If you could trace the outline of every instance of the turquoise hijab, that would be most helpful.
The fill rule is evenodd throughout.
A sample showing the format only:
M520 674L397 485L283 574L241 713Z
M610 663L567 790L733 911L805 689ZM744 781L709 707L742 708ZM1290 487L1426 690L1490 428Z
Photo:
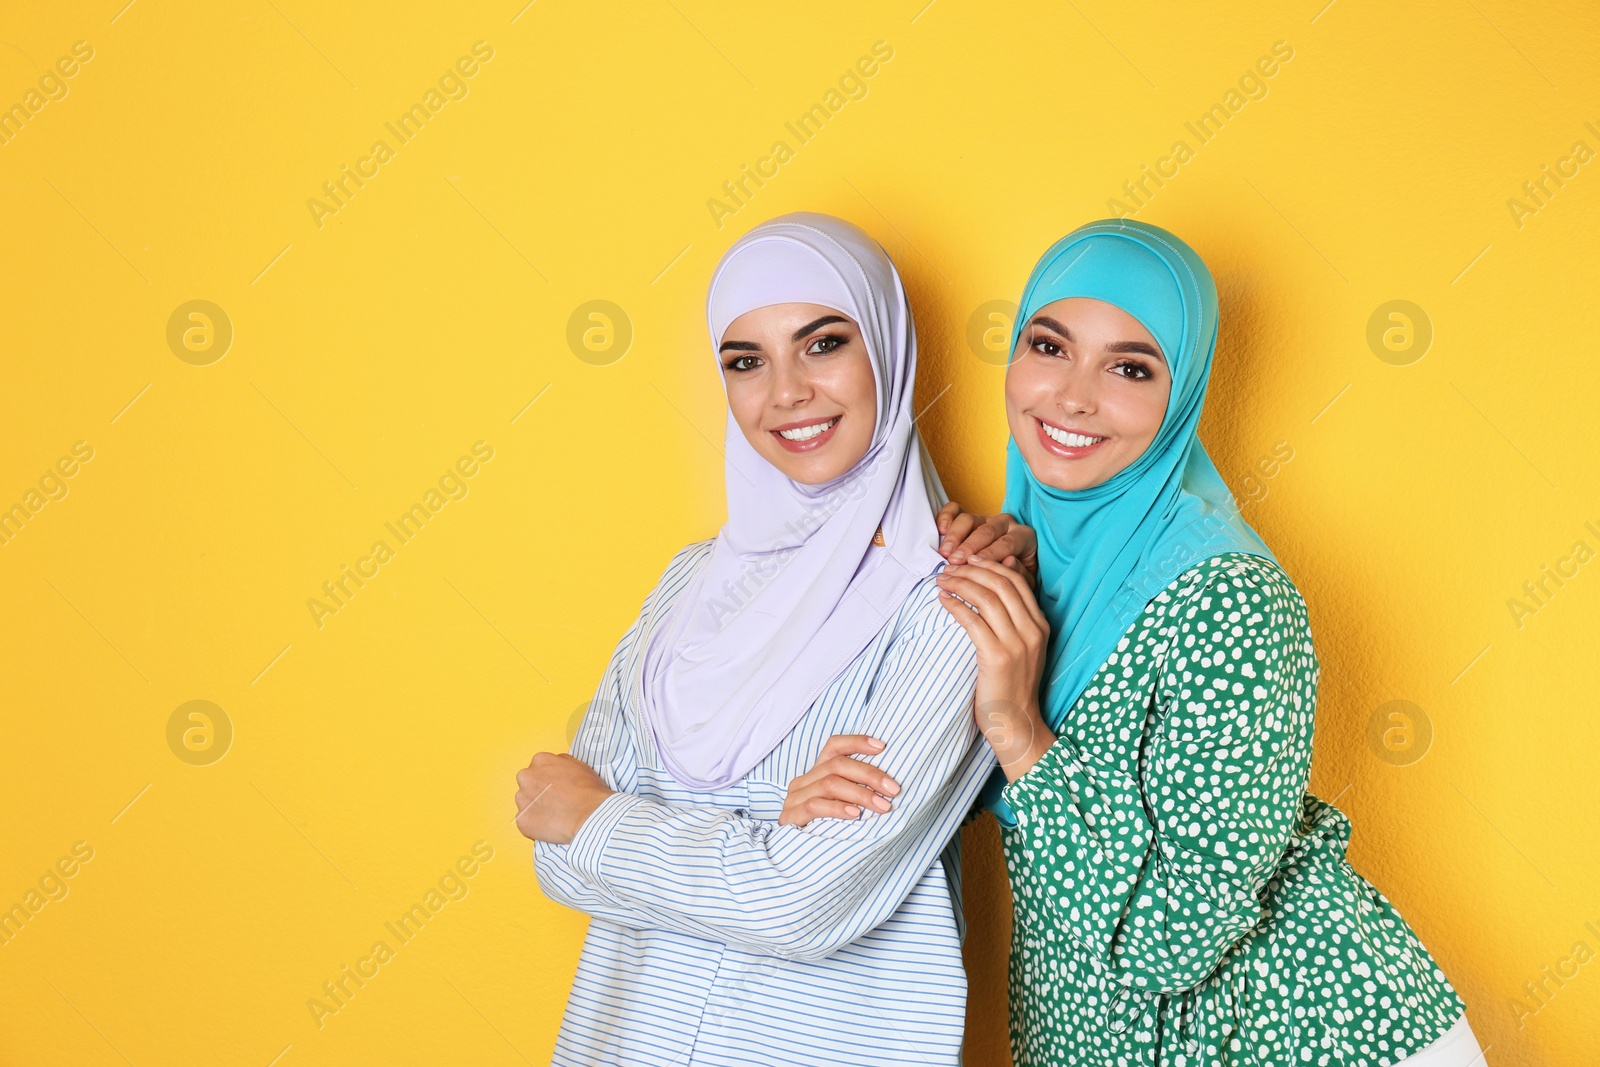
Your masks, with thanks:
M1174 379L1163 422L1153 442L1136 460L1104 483L1072 492L1045 485L1034 476L1013 439L1008 442L1004 510L1037 531L1041 608L1052 627L1040 704L1045 722L1058 736L1068 713L1147 603L1180 574L1211 556L1242 551L1277 561L1264 542L1242 518L1232 496L1197 436L1218 333L1218 304L1214 282L1205 264L1186 243L1162 228L1128 219L1088 223L1055 243L1036 264L1024 290L1012 334L1011 353L1028 321L1045 305L1068 297L1087 297L1110 303L1138 319L1158 342ZM1008 781L998 769L987 783L977 803L995 812L1003 826L1015 827L1014 814L999 794Z

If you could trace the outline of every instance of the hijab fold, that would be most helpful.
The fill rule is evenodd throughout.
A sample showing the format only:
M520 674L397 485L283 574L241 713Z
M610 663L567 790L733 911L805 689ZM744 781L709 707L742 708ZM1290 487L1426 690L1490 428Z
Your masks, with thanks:
M894 615L913 586L941 563L934 514L945 501L944 490L914 427L915 331L902 281L883 248L856 226L829 215L790 213L757 226L727 249L713 275L706 306L714 357L730 323L750 310L781 303L813 303L838 310L858 323L876 381L876 419L870 446L856 465L827 483L810 485L791 480L751 447L730 411L725 428L725 473L728 515L705 562L654 630L645 649L637 696L664 766L681 785L701 791L719 790L743 778L783 740L821 693L864 649Z
M1027 322L1046 304L1075 296L1110 302L1140 321L1158 341L1172 377L1171 393L1158 435L1137 459L1105 482L1082 490L1060 490L1038 481L1012 438L1007 445L1005 511L1036 530L1039 544L1040 606L1052 628L1040 700L1044 721L1059 736L1067 715L1150 600L1186 570L1221 552L1246 552L1277 561L1268 547L1242 518L1232 496L1196 434L1219 333L1215 283L1202 260L1187 244L1162 228L1129 219L1090 222L1055 243L1038 262L1026 283L1012 335L1012 354ZM993 811L1004 826L1015 827L1015 816L1000 794L1008 780L998 769L986 784L977 804Z

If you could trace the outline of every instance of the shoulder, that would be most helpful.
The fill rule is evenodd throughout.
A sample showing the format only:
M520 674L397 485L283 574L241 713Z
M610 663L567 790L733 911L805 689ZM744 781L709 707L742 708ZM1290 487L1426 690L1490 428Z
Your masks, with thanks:
M668 562L652 593L652 597L674 598L710 557L715 538L692 542L676 551Z
M658 585L667 581L676 576L686 574L691 576L709 559L716 538L709 538L689 543L675 552L669 561Z
M1227 648L1229 660L1246 654L1253 658L1286 657L1307 661L1308 670L1315 661L1315 648L1306 603L1288 574L1272 559L1248 553L1230 552L1212 556L1185 571L1151 601L1152 625L1160 632L1162 648L1185 659L1190 651L1209 647L1215 660Z
M709 558L715 538L690 543L673 554L654 586L645 597L635 628L663 615L675 602Z
M1212 556L1186 571L1164 591L1163 626L1167 665L1182 668L1232 671L1233 660L1268 660L1293 675L1318 673L1315 647L1305 601L1283 567L1270 559L1241 551Z
M976 653L964 628L941 602L940 589L935 580L942 567L917 580L886 627L890 640L895 643L950 644L964 652L970 652L975 661Z
M1152 600L1152 606L1159 606L1164 614L1181 622L1223 620L1234 622L1261 617L1260 622L1282 623L1289 617L1304 620L1308 614L1305 601L1292 580L1279 564L1268 558L1247 552L1227 552L1207 558L1182 573Z
M878 634L857 657L854 669L857 678L871 677L869 692L874 703L885 708L899 707L905 727L925 728L931 715L940 722L960 722L976 737L977 725L971 710L972 688L978 676L977 652L970 636L941 601L936 571L914 579L901 603L885 619Z

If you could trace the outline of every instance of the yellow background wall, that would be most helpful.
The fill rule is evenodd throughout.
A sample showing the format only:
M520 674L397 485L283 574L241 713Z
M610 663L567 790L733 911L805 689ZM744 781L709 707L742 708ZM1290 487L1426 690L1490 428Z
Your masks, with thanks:
M1600 523L1592 330L1600 216L1600 17L1591 4L1489 0L1179 5L812 2L790 8L693 0L321 5L302 0L9 5L0 25L0 106L22 105L5 128L0 507L22 506L0 545L4 735L0 750L0 905L28 915L0 949L0 1060L8 1064L547 1063L586 922L542 897L512 818L513 773L536 749L563 749L607 657L672 551L722 523L721 396L704 335L703 288L721 250L756 221L797 208L842 214L879 237L907 278L922 336L921 424L953 494L977 510L1000 501L1004 436L1000 369L982 334L1047 244L1144 180L1138 216L1184 235L1214 268L1225 316L1203 439L1309 601L1324 670L1313 787L1353 816L1352 861L1397 903L1462 992L1492 1065L1587 1066L1600 1035L1600 799L1595 782ZM1005 885L991 820L969 830L971 1064L1004 1064ZM377 972L335 1012L307 1006L358 963ZM433 891L436 914L404 944L386 927ZM808 141L786 128L815 104L838 105ZM430 516L407 542L387 528L416 503ZM370 576L335 602L322 591L349 566ZM388 129L416 103L427 121L405 141ZM889 58L829 96L875 44ZM721 187L765 166L741 207ZM1223 123L1204 141L1188 128L1216 104ZM572 316L596 299L618 307L605 321Z

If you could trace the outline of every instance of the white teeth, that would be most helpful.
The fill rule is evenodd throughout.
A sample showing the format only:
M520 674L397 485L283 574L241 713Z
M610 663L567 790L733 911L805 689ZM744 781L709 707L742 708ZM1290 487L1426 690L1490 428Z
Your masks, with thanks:
M815 437L831 428L839 421L839 417L835 417L826 422L820 423L797 429L776 431L785 439L798 442L808 440Z
M1080 448L1089 446L1105 439L1104 437L1091 437L1060 430L1041 420L1041 425L1048 436L1053 440L1068 447Z

